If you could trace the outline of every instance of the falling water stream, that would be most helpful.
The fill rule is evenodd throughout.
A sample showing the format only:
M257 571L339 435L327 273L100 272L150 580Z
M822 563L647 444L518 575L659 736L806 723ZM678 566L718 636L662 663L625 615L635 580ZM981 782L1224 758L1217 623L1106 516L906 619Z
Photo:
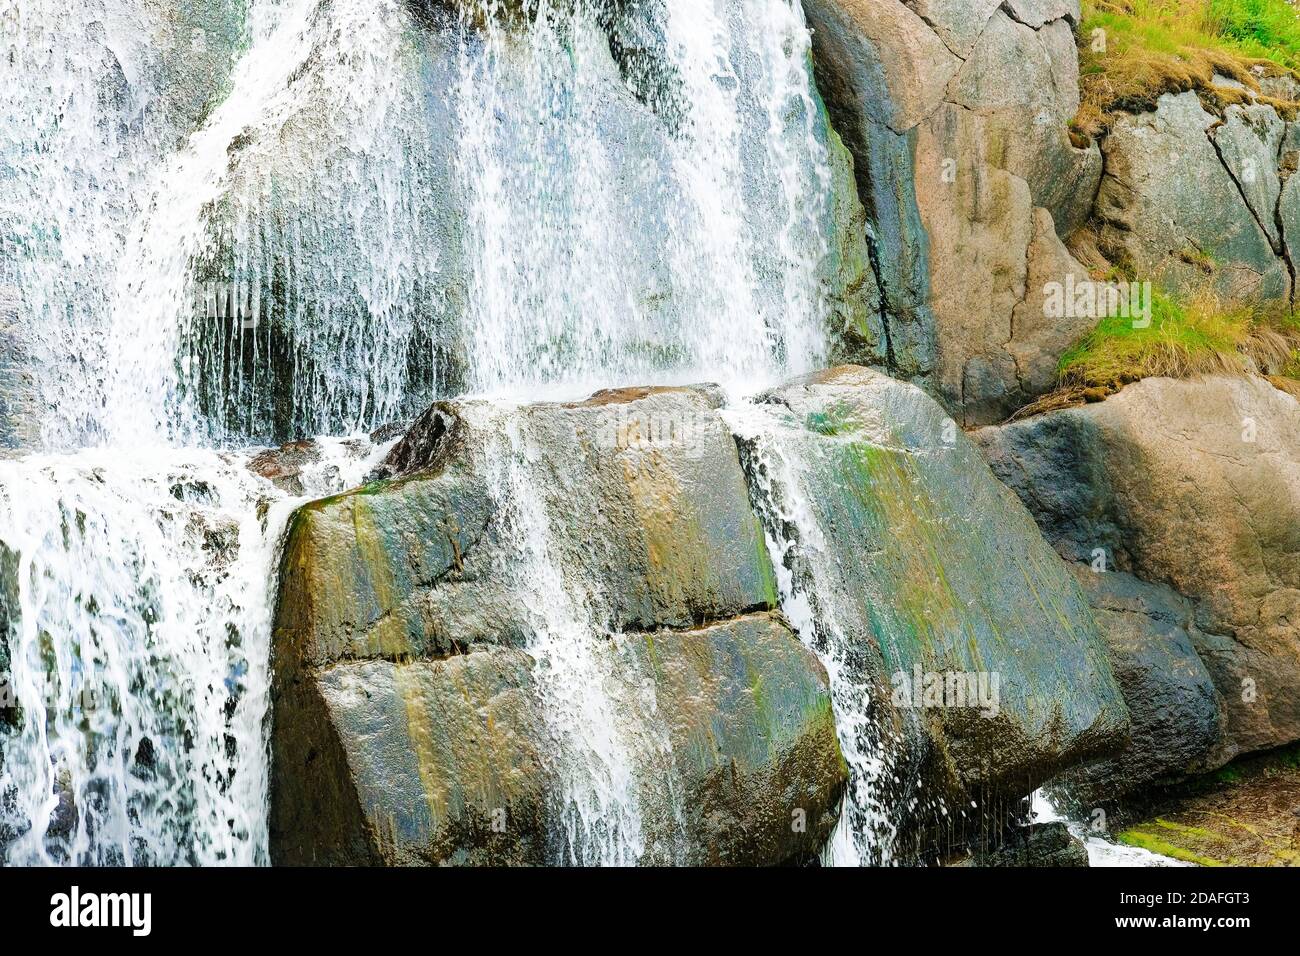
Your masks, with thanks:
M0 0L0 58L10 72L0 124L0 442L0 776L0 855L9 863L161 864L266 863L269 630L280 536L298 502L359 484L378 451L364 433L417 411L432 398L468 393L520 400L620 384L712 380L746 392L826 361L828 218L832 188L825 117L810 76L809 36L799 4L790 0L532 0L523 24L498 0L199 0L180 11L159 0ZM495 484L539 594L531 649L564 761L564 863L634 863L644 852L630 741L620 738L603 685L609 669L582 595L568 594L549 552L546 512L530 483L526 434L504 429ZM322 458L290 495L247 467L265 444L321 433ZM863 794L872 758L859 700L837 680L841 734ZM843 664L825 623L800 617L801 593L786 586L786 610L836 675ZM835 861L863 861L870 799L855 795Z
M541 1L536 25L522 35L495 20L461 47L455 99L463 136L457 166L469 213L467 385L475 391L511 391L531 397L558 384L576 393L614 383L711 380L752 388L786 374L808 371L824 358L825 296L817 270L828 249L822 223L831 186L822 120L809 70L809 39L798 5L780 0L753 3L646 0L605 6L616 12L600 14L594 2ZM625 61L621 66L611 58L611 35L622 39Z
M790 426L760 404L741 404L725 412L729 424L747 449L747 468L754 505L763 520L768 549L776 572L782 609L803 641L818 655L827 669L839 741L850 775L838 825L823 855L826 864L840 866L879 865L892 863L896 833L884 794L891 772L878 729L870 716L871 678L861 654L854 651L854 641L838 620L835 605L836 582L827 565L835 560L835 549L827 546L800 474L804 463L791 459L800 442L789 434Z
M488 483L498 504L501 525L518 558L515 600L532 617L529 650L537 662L538 695L557 751L552 757L560 782L556 863L575 865L634 865L645 850L632 745L625 730L624 712L634 711L633 701L617 700L610 690L613 645L597 625L588 600L566 578L562 564L552 552L552 519L533 464L543 458L526 422L508 405L493 406L493 421L486 425L495 438L487 456L492 470Z

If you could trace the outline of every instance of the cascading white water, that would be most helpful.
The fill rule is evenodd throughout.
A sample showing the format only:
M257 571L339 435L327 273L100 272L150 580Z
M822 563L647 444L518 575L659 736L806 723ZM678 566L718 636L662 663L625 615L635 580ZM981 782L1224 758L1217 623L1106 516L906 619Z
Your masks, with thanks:
M172 103L165 85L176 65L148 45L177 28L164 3L105 0L68 9L52 2L0 7L8 61L19 66L18 96L8 100L0 129L5 298L17 321L0 334L20 332L35 390L17 438L52 450L0 463L0 557L3 561L3 711L0 723L0 855L10 863L265 863L267 660L276 548L294 500L246 470L248 454L170 447L167 437L194 434L196 418L178 397L181 331L193 315L184 297L202 216L233 135L267 111L289 70L313 3L260 3L249 20L253 42L225 107L166 163L163 159L187 109L199 110L202 102ZM224 73L216 29L242 20L243 0L204 0L189 11L193 32L182 31L188 82L200 84L199 67L211 68L213 90ZM353 451L329 444L338 466L309 470L302 479L310 495L330 493L359 480L365 469L348 467ZM103 447L63 452L85 442Z
M809 36L797 1L530 0L527 22L508 22L497 0L465 0L455 20L440 5L402 0L199 0L179 15L157 0L90 0L71 11L52 0L0 0L0 28L18 92L0 111L0 339L17 329L33 392L15 435L0 434L27 454L0 463L0 586L0 647L17 707L0 712L0 854L11 863L266 863L266 687L274 567L283 526L296 501L247 471L248 445L274 438L365 429L400 417L450 389L514 395L705 378L748 389L819 364L826 354L829 161L809 64ZM563 781L561 862L632 863L645 852L636 778L655 762L656 741L629 740L613 714L612 669L584 596L573 591L547 549L546 512L528 465L526 434L502 449L498 491L511 516L538 616L533 646ZM841 680L835 701L856 772L870 765L861 707ZM303 480L308 496L336 492L366 472L355 452L334 442L337 466ZM176 77L203 66L199 95L173 102ZM867 797L853 798L852 828L875 828Z
M149 411L144 421L114 418L108 427L115 439L140 426L184 440L270 434L289 426L296 434L363 427L393 420L404 408L407 360L419 314L416 294L439 252L424 239L423 156L418 89L405 88L391 61L402 49L409 18L401 2L286 0L252 7L251 46L234 72L230 94L184 148L159 171L151 214L140 221L129 240L113 303L105 402ZM230 316L213 315L210 298L228 289ZM139 350L141 336L158 345ZM276 409L283 388L288 409Z
M541 459L524 417L503 406L489 427L496 443L489 449L490 486L498 507L501 526L519 559L515 588L517 605L531 612L529 652L537 662L536 677L540 702L558 751L550 756L561 785L557 815L563 830L556 843L556 862L577 865L634 865L645 850L632 744L625 736L620 711L634 712L633 701L615 701L608 687L614 666L613 647L594 620L589 599L566 579L565 570L552 554L552 520L532 463Z
M0 461L0 547L15 555L16 622L7 636L10 676L4 700L15 726L0 733L0 833L13 838L4 855L11 864L70 862L85 865L239 864L266 863L266 721L270 624L279 538L298 499L280 492L248 469L248 454L166 448L132 455L94 449L72 455L33 455L17 461ZM327 459L302 477L309 498L355 486L371 465L355 446L321 443Z
M474 391L530 394L559 385L574 391L630 382L712 380L751 389L786 373L807 371L825 357L826 294L817 270L828 249L822 226L831 180L808 63L809 37L799 5L780 0L750 3L650 0L618 6L586 0L532 3L534 22L523 34L503 20L497 3L468 3L465 19L485 22L463 44L456 100L461 126L459 169L468 209L469 292L466 317L468 384ZM632 76L625 87L611 53L610 35L624 37L622 70Z
M142 41L155 25L144 5L98 0L72 6L52 0L0 0L0 61L5 63L6 92L0 107L0 333L24 352L32 368L55 368L64 374L39 375L31 406L65 408L75 404L87 385L82 375L68 374L68 355L84 367L99 367L107 342L97 321L108 311L111 265L120 258L125 228L137 209L137 190L160 151L158 123L148 109L157 91L148 53ZM53 430L56 443L69 443L95 426L85 415L71 411ZM25 440L36 438L39 423L23 422ZM14 313L11 327L4 328L7 310Z
M724 416L747 450L747 470L753 503L760 514L776 574L782 610L804 642L817 654L827 671L839 740L850 774L839 822L824 853L824 863L835 866L884 865L893 861L895 830L885 792L892 776L877 726L870 713L871 680L851 639L837 620L834 600L835 580L824 562L835 560L833 550L826 546L817 517L809 504L809 493L800 479L802 463L792 460L790 451L803 445L784 422L762 405L743 403L726 410Z

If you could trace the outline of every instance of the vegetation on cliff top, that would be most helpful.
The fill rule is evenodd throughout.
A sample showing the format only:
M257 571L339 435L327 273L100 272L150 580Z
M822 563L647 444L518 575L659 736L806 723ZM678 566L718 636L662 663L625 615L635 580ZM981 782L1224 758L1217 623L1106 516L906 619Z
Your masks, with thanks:
M1300 102L1278 98L1297 86L1269 80L1289 76L1300 82L1300 0L1083 0L1080 32L1081 105L1073 129L1087 137L1104 134L1117 112L1151 110L1163 93L1196 90L1210 109L1252 99L1272 105L1289 120L1300 113ZM1185 294L1153 290L1149 325L1118 316L1104 319L1060 358L1060 386L1012 416L1017 418L1086 401L1097 401L1134 381L1153 376L1188 377L1200 374L1261 374L1277 387L1300 398L1300 317L1287 303L1229 302L1209 288ZM1091 272L1101 281L1136 278L1099 257Z
M1245 99L1246 95L1223 78L1244 85L1259 101L1270 102L1289 117L1300 110L1300 103L1265 95L1259 80L1300 70L1300 18L1290 0L1083 0L1083 20L1079 34L1082 103L1074 125L1084 135L1095 136L1107 129L1114 112L1150 110L1163 93L1197 90L1208 103L1225 105Z

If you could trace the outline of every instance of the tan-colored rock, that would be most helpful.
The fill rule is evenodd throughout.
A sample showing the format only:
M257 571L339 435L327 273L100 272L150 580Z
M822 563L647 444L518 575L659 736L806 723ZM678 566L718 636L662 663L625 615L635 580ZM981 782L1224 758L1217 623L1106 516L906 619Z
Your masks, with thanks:
M1027 251L1026 295L1013 309L1011 326L1014 333L1004 348L1014 359L1016 374L1015 383L1009 383L1000 409L1008 410L1010 405L1023 406L1034 397L1050 391L1058 383L1058 358L1096 323L1089 315L1072 315L1073 310L1052 310L1048 301L1054 284L1073 281L1076 287L1090 280L1089 273L1068 251L1057 235L1051 216L1045 209L1039 208L1033 211L1033 237Z
M899 0L812 0L808 14L816 31L826 34L819 38L819 84L827 97L855 104L864 114L899 133L914 128L942 102L946 85L963 62L949 49L933 28ZM833 88L828 90L822 76L829 78Z
M1110 566L1148 581L1167 584L1195 603L1196 647L1225 703L1229 753L1263 749L1300 739L1300 402L1259 378L1215 377L1192 381L1148 378L1104 401L977 432L996 474L1019 493L1059 551L1069 559L1090 563L1103 556Z
M1000 7L1002 0L904 0L907 6L932 28L954 55L964 60L968 57L993 13Z
M1036 29L1049 22L1063 20L1076 24L1081 20L1080 0L1004 0L1002 6L1016 21Z
M1043 314L1021 329L1026 310L1035 308L1042 285L1082 271L1072 257L1040 235L1045 220L1063 238L1087 220L1101 172L1101 156L1096 144L1078 149L1069 138L1068 125L1079 106L1078 62L1073 29L1080 16L1074 0L996 5L928 0L858 3L841 0L810 0L806 8L813 28L819 84L861 168L870 171L863 184L866 205L897 256L922 266L884 283L886 311L892 311L892 341L909 343L894 356L900 374L927 379L930 386L968 424L1000 420L1053 384L1056 362L1079 328L1068 321L1050 330ZM941 92L911 76L923 58L916 50L933 48L907 17L914 14L958 60L956 68L931 74L945 79ZM896 154L882 128L908 135L907 160ZM932 343L929 351L911 344L919 327Z
M1032 237L1032 196L1025 180L989 161L987 152L995 138L982 116L946 103L918 129L916 153L918 204L930 243L931 297L937 343L937 366L933 382L939 394L955 407L975 406L983 396L996 397L1005 391L1003 383L1014 378L1014 361L1001 347L1012 338L1011 313L1026 294L1026 253Z

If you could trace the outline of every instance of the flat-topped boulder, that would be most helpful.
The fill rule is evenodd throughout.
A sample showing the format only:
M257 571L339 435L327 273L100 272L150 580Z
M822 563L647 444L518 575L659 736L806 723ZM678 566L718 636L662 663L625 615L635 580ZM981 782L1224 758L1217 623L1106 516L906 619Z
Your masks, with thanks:
M647 389L597 394L589 402L512 407L473 403L440 403L419 419L380 469L385 479L299 509L287 537L274 639L272 854L281 863L589 863L602 847L624 862L768 864L811 858L831 832L845 776L823 667L776 612L775 580L733 440L708 389Z

